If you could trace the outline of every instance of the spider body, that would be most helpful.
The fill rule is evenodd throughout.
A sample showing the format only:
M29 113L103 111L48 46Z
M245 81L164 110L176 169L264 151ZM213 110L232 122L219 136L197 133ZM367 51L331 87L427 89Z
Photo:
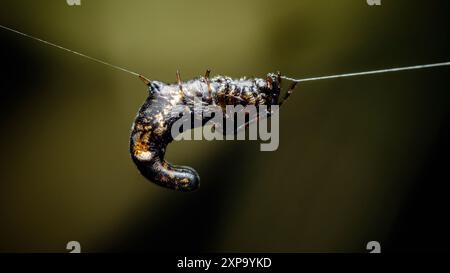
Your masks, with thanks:
M202 127L211 118L204 115L212 106L219 107L225 111L225 105L253 105L257 107L261 105L273 105L279 103L281 78L279 74L268 74L266 79L255 78L249 79L243 78L236 80L223 76L217 76L210 79L208 70L205 76L182 83L177 72L177 82L173 84L166 84L161 82L144 80L148 86L149 96L139 110L133 125L130 140L130 151L132 159L143 176L161 186L180 191L193 191L199 187L200 179L198 174L193 168L173 165L167 162L164 158L168 144L172 142L174 137L171 132L172 125L184 115L181 114L187 112L200 122ZM288 92L283 100L287 98L295 86L295 83ZM200 107L195 107L195 101L199 102Z

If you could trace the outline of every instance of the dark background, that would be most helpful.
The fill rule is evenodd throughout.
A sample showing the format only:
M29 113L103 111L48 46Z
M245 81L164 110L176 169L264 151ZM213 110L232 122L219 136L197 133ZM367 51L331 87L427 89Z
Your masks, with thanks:
M166 190L146 181L137 171L128 154L128 139L132 121L146 94L145 86L130 75L0 29L0 151L0 252L64 252L67 241L78 240L85 252L123 251L304 252L364 252L367 241L379 240L383 251L420 251L445 250L450 242L448 230L449 136L450 100L448 68L441 68L313 82L301 84L281 113L279 150L260 153L258 141L187 141L170 144L167 156L171 162L192 166L200 173L202 184L200 190L193 193L182 193ZM185 80L200 75L209 67L214 74L263 77L268 72L280 70L283 74L299 78L438 62L449 61L449 1L382 1L381 7L368 6L365 0L322 1L129 1L83 0L80 7L69 7L65 1L2 1L0 5L0 24L19 30L141 73L152 79L173 82L177 68Z

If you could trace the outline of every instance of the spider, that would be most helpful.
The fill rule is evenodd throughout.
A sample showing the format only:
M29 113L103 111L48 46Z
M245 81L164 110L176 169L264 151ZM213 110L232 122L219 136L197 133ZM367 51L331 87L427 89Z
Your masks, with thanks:
M175 136L171 135L171 127L182 115L187 110L194 118L201 118L201 127L212 117L205 117L199 112L208 111L208 106L217 106L224 110L226 105L252 105L257 106L266 105L269 110L270 105L281 105L289 98L296 85L295 81L280 100L281 80L281 73L269 73L265 79L257 78L243 78L235 80L225 76L217 76L210 79L210 70L207 70L204 76L188 81L182 82L178 70L176 74L177 82L173 84L168 84L157 81L151 81L141 76L141 80L148 86L148 97L139 110L132 126L130 141L130 151L132 159L143 176L149 180L161 186L183 192L197 190L200 184L200 177L192 167L172 165L164 159L168 144L172 142ZM194 103L196 99L200 101L202 106L202 111L195 110Z

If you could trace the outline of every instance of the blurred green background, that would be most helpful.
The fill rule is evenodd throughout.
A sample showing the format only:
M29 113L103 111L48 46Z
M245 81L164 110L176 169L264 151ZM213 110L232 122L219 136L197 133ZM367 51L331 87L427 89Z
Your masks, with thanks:
M443 68L304 83L300 85L281 113L279 150L261 153L257 141L187 141L170 144L167 155L170 162L194 167L201 175L201 189L193 193L172 192L150 183L138 173L128 153L128 139L132 122L147 93L142 83L130 75L0 29L1 70L0 163L0 252L64 252L67 241L78 240L84 252L148 250L154 251L275 252L365 252L366 242L373 240L384 242L388 239L417 173L426 160L427 151L437 136L450 104L448 69ZM173 82L178 68L184 80L201 75L209 67L214 74L263 77L269 72L279 71L293 77L307 77L445 61L449 60L448 1L382 1L381 7L368 6L365 0L243 1L129 1L83 0L80 7L69 7L65 0L27 1L0 0L0 24L19 30L166 82Z

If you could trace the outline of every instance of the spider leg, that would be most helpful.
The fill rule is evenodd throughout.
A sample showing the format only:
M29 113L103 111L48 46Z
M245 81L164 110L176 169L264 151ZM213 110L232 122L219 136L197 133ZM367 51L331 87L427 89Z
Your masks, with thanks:
M141 75L138 76L140 80L144 82L144 85L145 83L148 87L151 83L151 81L145 77Z
M297 84L297 82L293 82L290 88L286 93L282 99L280 100L279 105L281 107L283 103L287 101L290 96L293 92L293 91L295 88Z
M277 71L277 79L279 84L281 85L282 80L280 71Z
M179 86L179 90L183 93L182 83L179 70L177 70L176 73L177 82Z
M210 79L209 81L210 73L211 72L208 68L208 71L207 69L204 77L208 88L208 100L211 101L212 101L212 90L210 84Z
M272 89L273 85L273 79L271 77L267 77L266 80L267 85L268 89Z

